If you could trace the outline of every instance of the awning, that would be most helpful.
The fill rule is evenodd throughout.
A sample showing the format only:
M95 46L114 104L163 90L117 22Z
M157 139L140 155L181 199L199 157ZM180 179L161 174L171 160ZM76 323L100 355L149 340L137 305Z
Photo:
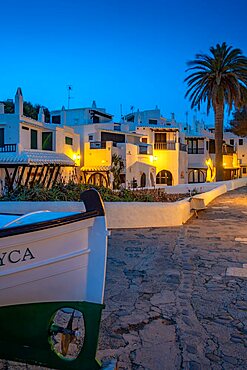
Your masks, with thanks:
M51 152L45 151L39 151L33 150L31 151L24 151L19 154L15 153L0 153L0 165L12 164L25 165L40 165L55 164L65 166L75 166L75 162L70 158L66 155L62 153Z

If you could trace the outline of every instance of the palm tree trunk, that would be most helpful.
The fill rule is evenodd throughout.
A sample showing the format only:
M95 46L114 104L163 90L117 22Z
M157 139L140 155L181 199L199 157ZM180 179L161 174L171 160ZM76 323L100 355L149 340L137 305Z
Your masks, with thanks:
M222 145L223 147L223 130L224 110L224 105L222 104L218 104L214 107L215 119L215 153L216 177L216 181L223 181L224 179L223 158Z

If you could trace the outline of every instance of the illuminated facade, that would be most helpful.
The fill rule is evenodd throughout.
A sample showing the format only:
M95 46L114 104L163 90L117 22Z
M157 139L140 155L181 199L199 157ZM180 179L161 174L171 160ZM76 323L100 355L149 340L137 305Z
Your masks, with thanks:
M181 129L181 125L177 123L173 114L171 120L169 120L161 116L160 110L157 108L153 110L139 111L129 114L123 118L125 122L129 124L129 127L137 133L142 135L141 141L152 146L153 150L153 164L156 169L155 183L160 187L170 185L184 184L188 182L188 174L187 167L188 163L187 148L185 140L185 136Z
M141 141L142 135L131 132L128 125L113 122L113 116L109 114L102 108L97 108L94 101L91 108L64 109L51 112L51 121L67 122L65 123L73 128L80 135L81 161L81 182L114 187L114 156L119 158L123 165L120 175L120 186L125 188L134 187L146 187L155 186L156 169L154 163L153 146Z
M215 161L215 148L214 129L206 129L203 124L196 122L192 131L189 127L186 137L188 148L188 183L194 183L211 182L215 181L216 174ZM236 146L232 145L230 141L226 139L228 133L224 132L223 151L224 180L230 180L241 176L240 168Z
M120 123L114 122L112 115L106 112L105 108L97 108L95 101L91 107L85 108L56 110L51 112L50 124L45 122L43 108L39 110L38 120L31 119L23 115L23 99L21 89L18 89L15 98L15 112L11 114L4 114L4 105L0 102L0 166L1 192L7 182L13 188L17 185L30 185L40 182L43 186L50 187L59 179L66 181L70 180L114 188L118 178L118 185L123 188L148 187L162 187L190 183L215 182L215 153L214 130L205 128L203 123L194 119L192 125L176 122L174 113L169 120L162 116L158 108L151 110L133 112L123 117ZM247 139L238 137L228 132L224 134L223 154L224 176L227 180L247 175Z

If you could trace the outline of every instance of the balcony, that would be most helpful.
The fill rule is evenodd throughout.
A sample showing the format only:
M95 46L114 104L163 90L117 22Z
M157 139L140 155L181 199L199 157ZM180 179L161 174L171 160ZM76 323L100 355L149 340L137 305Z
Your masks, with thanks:
M93 142L90 142L90 149L106 149L106 142L104 141L97 141Z
M204 154L204 148L198 148L194 147L196 148L188 148L188 154Z
M0 146L0 153L5 153L16 152L16 148L18 146L15 144L5 144L2 146Z
M223 144L223 148L222 149L223 155L234 155L232 154L236 153L236 148L234 146L226 145Z
M176 150L176 143L174 142L156 142L154 145L154 149L157 150Z

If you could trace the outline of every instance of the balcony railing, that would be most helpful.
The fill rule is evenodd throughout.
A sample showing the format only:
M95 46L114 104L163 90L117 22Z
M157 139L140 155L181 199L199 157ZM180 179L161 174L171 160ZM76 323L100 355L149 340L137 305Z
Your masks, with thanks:
M106 142L104 141L93 141L95 142L90 142L90 149L106 149Z
M12 152L16 152L16 146L18 145L14 144L5 144L2 146L0 146L0 150L1 154L2 152L7 153L8 151L8 153Z
M204 154L204 148L188 148L188 154Z
M157 150L175 150L176 148L176 143L174 142L156 142L154 145L154 149Z
M182 151L187 152L187 145L182 143L180 143L179 146L179 150Z
M228 146L223 145L223 149L222 152L223 150L223 155L231 155L235 153L236 153L236 148L234 146L230 146L226 145Z

